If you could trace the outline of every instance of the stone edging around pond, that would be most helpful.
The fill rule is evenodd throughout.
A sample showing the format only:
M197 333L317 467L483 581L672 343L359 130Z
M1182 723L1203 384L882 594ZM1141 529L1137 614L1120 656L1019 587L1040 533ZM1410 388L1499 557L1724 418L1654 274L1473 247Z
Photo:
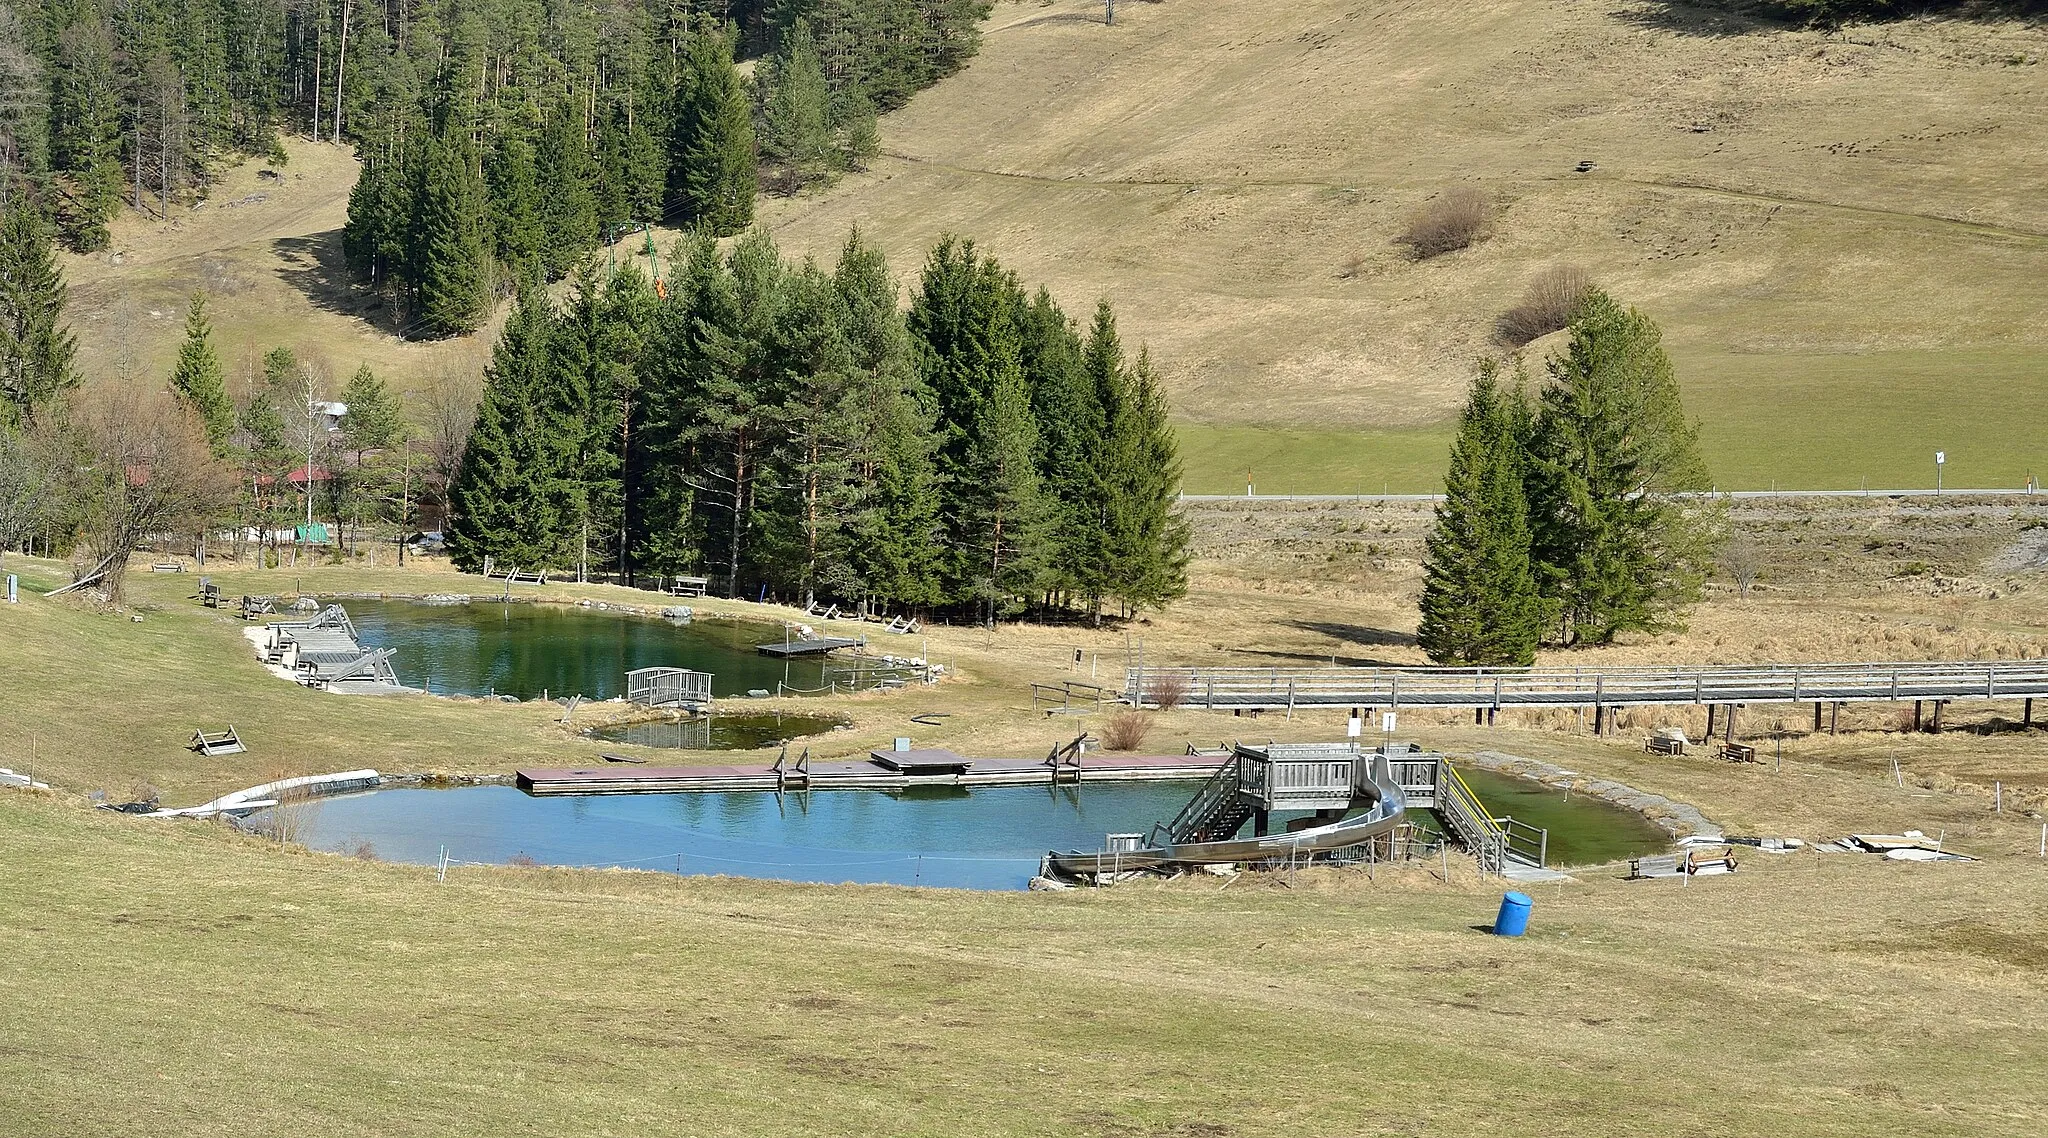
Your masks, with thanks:
M515 785L516 776L509 773L471 774L436 772L417 772L405 774L382 776L378 789L407 786L440 788L491 785Z
M1468 755L1469 761L1484 769L1531 779L1553 787L1567 788L1640 813L1678 839L1690 836L1718 840L1723 837L1722 827L1709 819L1696 807L1659 795L1635 789L1619 782L1580 774L1552 764L1496 751L1478 751Z
M507 604L551 605L601 611L616 611L641 616L688 620L700 618L767 625L777 622L767 617L753 618L713 611L699 612L688 605L645 605L636 603L522 596L504 597L476 594L436 593L420 594L385 592L333 592L306 595L338 601L355 599L404 601L428 605Z

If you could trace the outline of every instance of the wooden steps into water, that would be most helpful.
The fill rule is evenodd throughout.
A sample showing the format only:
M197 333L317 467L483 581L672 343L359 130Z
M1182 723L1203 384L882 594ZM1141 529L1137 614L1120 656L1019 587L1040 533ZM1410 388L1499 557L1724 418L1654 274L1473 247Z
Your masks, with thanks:
M1046 785L1075 783L1077 768L1071 762L1055 768L1042 759L958 756L948 751L929 749L910 752L876 752L867 760L812 761L806 771L807 790L854 789L897 791L921 787L952 787ZM535 796L776 790L790 787L789 772L776 771L770 762L720 765L529 769L516 772L517 788ZM1079 781L1163 781L1207 778L1214 773L1218 761L1206 756L1087 755L1078 769Z
M847 638L818 638L756 645L757 651L763 655L785 658L826 654L839 649L862 646L863 640Z

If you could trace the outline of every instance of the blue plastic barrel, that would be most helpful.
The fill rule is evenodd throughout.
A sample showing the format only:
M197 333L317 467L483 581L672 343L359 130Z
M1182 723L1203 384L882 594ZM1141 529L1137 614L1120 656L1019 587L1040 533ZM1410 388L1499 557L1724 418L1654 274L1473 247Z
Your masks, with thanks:
M1504 895L1494 926L1495 935L1511 937L1523 935L1527 928L1533 902L1529 896L1518 891L1510 891Z

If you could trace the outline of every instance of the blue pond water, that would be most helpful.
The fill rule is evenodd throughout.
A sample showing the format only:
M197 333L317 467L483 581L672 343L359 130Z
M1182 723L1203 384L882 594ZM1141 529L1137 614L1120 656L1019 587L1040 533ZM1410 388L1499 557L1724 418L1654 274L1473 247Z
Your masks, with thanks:
M1108 832L1142 831L1173 816L1194 792L1194 782L1167 782L1051 788L1022 787L891 794L869 791L838 791L786 796L752 792L533 798L509 787L386 790L296 806L299 840L314 848L349 853L367 841L379 859L432 864L444 844L455 861L502 863L521 857L550 865L619 866L693 874L723 874L817 882L894 883L986 889L1022 889L1049 849L1100 849Z

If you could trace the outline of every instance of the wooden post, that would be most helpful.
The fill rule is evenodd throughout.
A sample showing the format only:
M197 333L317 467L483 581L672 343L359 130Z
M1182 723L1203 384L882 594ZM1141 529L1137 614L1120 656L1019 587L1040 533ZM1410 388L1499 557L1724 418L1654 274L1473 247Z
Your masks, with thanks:
M1706 705L1707 719L1704 737L1709 739L1716 733L1716 725L1718 705L1710 704Z
M1730 703L1727 708L1726 727L1726 741L1731 743L1735 740L1738 704Z
M2023 721L2022 725L2023 729L2030 729L2032 725L2033 706L2034 700L2030 697L2024 700Z
M1812 733L1818 734L1822 727L1822 703L1817 701L1813 706L1813 726Z
M1594 708L1594 733L1597 738L1605 735L1605 706L1597 703Z
M1828 730L1831 737L1838 733L1838 727L1839 715L1842 705L1841 701L1836 701L1831 704L1829 726Z
M1916 734L1922 730L1922 723L1923 701L1915 700L1914 707L1912 725L1912 729Z
M1931 725L1931 733L1940 734L1942 729L1941 722L1942 710L1947 700L1936 699L1934 703Z

